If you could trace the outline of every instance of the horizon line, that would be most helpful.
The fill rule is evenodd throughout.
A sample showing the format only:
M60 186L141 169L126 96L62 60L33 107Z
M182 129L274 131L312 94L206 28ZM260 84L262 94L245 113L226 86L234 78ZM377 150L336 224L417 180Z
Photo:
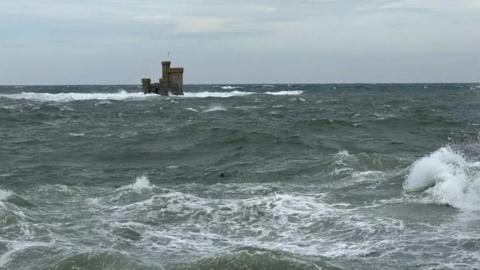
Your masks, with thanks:
M404 84L464 84L479 84L480 81L476 82L462 82L449 81L445 82L283 82L271 83L267 82L261 83L190 83L184 84L184 86L207 85L225 85L223 86L230 85L383 85L390 85L395 84L399 85ZM88 84L84 83L64 84L44 84L0 84L0 87L21 87L44 86L115 86L113 85L122 86L141 86L141 83L135 84L127 83L129 84L107 83L96 83Z

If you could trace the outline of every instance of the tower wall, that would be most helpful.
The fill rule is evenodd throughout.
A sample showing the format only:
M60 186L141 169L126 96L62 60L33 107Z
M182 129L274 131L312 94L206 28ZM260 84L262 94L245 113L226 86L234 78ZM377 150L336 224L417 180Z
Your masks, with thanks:
M183 68L172 68L169 73L168 76L168 81L170 90L173 95L183 95Z
M147 78L143 78L145 79L142 79L142 86L144 94L147 94L151 92L151 79Z
M159 80L159 94L163 96L168 96L169 86L168 81L162 78L162 79Z

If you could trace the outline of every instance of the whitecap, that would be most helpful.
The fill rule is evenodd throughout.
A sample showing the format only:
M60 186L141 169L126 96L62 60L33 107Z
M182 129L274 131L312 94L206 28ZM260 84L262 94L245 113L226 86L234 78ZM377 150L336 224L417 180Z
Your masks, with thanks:
M143 175L141 176L136 178L135 182L119 188L118 190L132 190L138 192L139 192L146 189L152 189L156 186L152 184L151 184L147 176Z
M111 102L107 100L103 100L103 101L98 102L93 105L96 107L97 107L101 105L111 104Z
M237 86L233 86L227 85L229 86L224 86L220 87L221 89L226 90L240 89L244 87Z
M74 109L68 106L63 106L59 109L62 111L76 111Z
M414 162L404 184L405 191L419 191L427 189L426 192L432 195L437 202L450 205L463 210L480 210L480 163L468 160L463 153L453 150L451 147L447 146L441 148L429 155Z
M187 108L186 109L186 110L194 112L200 112L198 110L194 108L189 107Z
M270 92L271 91L266 92L266 94L271 95L299 95L303 94L303 91L299 90L284 90L286 91Z
M87 198L86 200L87 204L95 206L99 206L101 205L100 200L99 198Z
M217 105L212 105L208 107L208 108L203 111L204 112L209 112L222 111L226 111L226 108L220 104L215 104Z
M377 113L373 113L373 116L377 117L376 118L376 120L381 120L379 121L390 119L395 117L395 115L391 114Z
M224 98L240 96L245 96L255 94L255 92L250 92L240 91L234 90L236 91L226 92L212 92L208 91L198 92L185 92L183 97L192 98L204 98L213 97Z
M253 109L257 109L260 107L256 106L236 106L235 109L246 111L255 110Z
M68 93L46 93L24 92L17 94L2 94L0 97L19 100L29 100L47 102L67 102L87 100L115 100L119 101L124 100L143 100L148 98L161 97L156 94L145 94L142 92L128 92L123 91L116 93L76 93L72 92ZM252 95L257 93L255 92L251 92L234 90L229 92L213 92L209 91L197 92L185 92L182 97L191 98L207 98L212 97L223 98ZM97 102L95 106L106 104L109 102ZM170 99L171 102L176 103L177 101Z
M74 137L78 137L85 136L85 133L68 133L68 135Z
M351 154L346 150L342 150L333 155L333 161L334 161L332 174L335 175L350 174L354 172L355 170L353 165L357 162L357 160L355 156Z
M115 100L138 99L144 99L150 97L159 96L155 94L145 94L141 92L137 92L131 93L125 91L121 91L117 93L56 93L43 93L27 92L23 92L19 94L8 94L0 95L2 97L12 99L18 99L40 101L67 102L85 100Z
M0 201L4 201L5 200L13 194L11 191L5 190L0 189Z
M13 196L13 192L6 190L4 190L0 189L0 206L5 206L4 201L6 201L12 194Z

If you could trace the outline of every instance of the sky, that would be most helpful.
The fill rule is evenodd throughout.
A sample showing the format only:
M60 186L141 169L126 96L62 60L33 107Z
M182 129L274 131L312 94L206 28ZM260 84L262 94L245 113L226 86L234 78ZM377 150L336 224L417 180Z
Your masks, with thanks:
M138 84L143 77L158 79L161 75L161 61L169 57L173 65L185 67L184 83L341 83L480 82L480 0L170 0L0 0L0 85L18 84L25 85L56 84Z

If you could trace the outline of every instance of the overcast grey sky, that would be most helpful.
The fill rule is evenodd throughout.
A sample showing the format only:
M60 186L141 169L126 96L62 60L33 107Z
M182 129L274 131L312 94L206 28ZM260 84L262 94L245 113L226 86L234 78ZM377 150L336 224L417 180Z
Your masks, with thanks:
M126 84L139 83L141 77L159 78L161 62L170 50L173 64L185 67L185 83L246 83L305 82L480 82L480 0L200 0L22 0L0 0L0 84Z

